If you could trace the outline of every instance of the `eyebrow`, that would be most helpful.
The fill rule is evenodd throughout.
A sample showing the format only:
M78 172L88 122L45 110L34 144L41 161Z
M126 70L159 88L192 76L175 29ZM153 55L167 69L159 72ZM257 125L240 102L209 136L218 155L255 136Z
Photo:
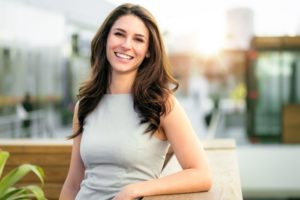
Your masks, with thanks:
M124 29L120 28L115 28L115 30L120 31L124 33L126 33L126 31ZM140 37L144 38L146 37L142 34L136 34L134 35Z

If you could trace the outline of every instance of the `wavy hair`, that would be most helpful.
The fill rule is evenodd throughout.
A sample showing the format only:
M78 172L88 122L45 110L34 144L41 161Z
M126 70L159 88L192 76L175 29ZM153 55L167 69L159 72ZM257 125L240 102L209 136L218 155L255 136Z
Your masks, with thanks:
M137 74L132 87L133 103L134 109L139 115L141 124L145 123L149 124L144 133L151 133L152 136L160 125L160 117L166 114L169 110L171 105L168 102L168 98L171 93L177 90L178 86L177 82L172 76L169 70L170 65L168 61L161 35L156 22L151 13L141 6L130 4L123 4L113 10L104 21L91 42L91 54L90 61L91 67L89 79L81 85L78 96L79 100L78 118L79 124L79 129L69 138L73 138L82 133L86 116L94 110L99 102L106 93L109 86L110 76L110 65L106 56L106 44L109 32L115 21L125 15L133 15L141 19L149 31L149 49L150 57L144 59L138 69Z

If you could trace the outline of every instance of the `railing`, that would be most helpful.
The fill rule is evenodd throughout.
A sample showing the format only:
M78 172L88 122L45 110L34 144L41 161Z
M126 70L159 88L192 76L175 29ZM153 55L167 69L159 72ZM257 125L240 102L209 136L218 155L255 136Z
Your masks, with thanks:
M207 134L205 139L210 140L210 139L214 139L216 136L218 132L221 128L223 124L223 116L221 111L217 110L215 110L212 115L212 117L210 123L208 127Z
M14 115L2 116L0 118L0 136L6 135L10 138L17 138L24 137L23 135L24 131L22 127L22 125L23 119L22 119L15 114ZM46 133L48 137L52 137L52 133L47 123L46 115L46 111L42 110L37 110L28 113L26 119L31 121L31 125L27 128L29 130L25 130L28 132L29 136L34 132L42 133Z

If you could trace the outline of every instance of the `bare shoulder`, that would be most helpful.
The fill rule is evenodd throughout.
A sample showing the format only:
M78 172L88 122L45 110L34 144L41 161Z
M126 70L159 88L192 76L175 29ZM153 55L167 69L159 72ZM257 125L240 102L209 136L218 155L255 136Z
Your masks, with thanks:
M190 126L188 117L186 115L184 110L174 95L170 94L167 101L167 110L166 114L161 117L161 126L164 131L167 136L168 134L168 132L174 132L175 129L180 128L183 126Z
M163 122L169 118L170 116L177 117L175 116L177 115L181 113L182 114L184 114L184 109L183 111L182 107L175 96L172 94L171 93L168 97L166 104L167 110L166 114L161 118L162 122ZM172 115L176 115L174 116Z

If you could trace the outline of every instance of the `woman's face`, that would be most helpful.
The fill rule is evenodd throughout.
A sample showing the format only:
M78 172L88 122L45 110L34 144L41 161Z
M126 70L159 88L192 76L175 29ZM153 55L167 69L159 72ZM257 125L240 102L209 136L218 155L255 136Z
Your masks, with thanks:
M121 74L134 72L135 73L145 57L149 55L148 51L149 43L149 32L147 28L141 19L131 14L122 16L117 20L115 22L111 28L107 38L106 53L107 58L112 68L112 73L121 73Z

